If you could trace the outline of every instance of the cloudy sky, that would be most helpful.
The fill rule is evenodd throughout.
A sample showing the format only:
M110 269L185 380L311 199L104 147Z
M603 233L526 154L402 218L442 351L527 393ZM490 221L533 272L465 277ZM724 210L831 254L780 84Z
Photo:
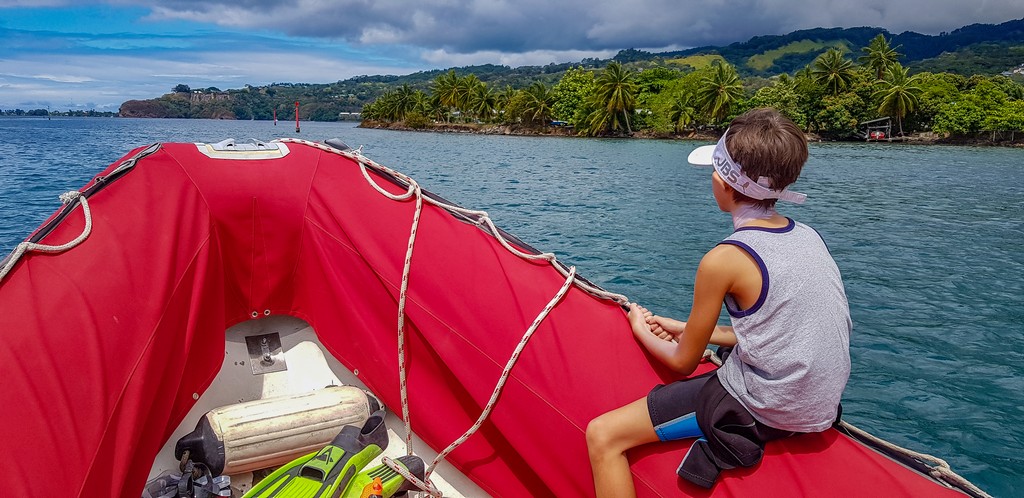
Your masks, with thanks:
M223 89L280 82L328 83L359 75L406 74L422 70L489 63L517 66L577 61L587 57L608 58L624 47L658 51L745 41L753 36L816 27L878 26L895 33L906 31L934 34L974 23L998 23L1024 17L1024 0L861 0L856 2L833 0L553 0L0 0L0 108L94 109L115 111L124 100L158 97L180 82L198 88L213 86Z

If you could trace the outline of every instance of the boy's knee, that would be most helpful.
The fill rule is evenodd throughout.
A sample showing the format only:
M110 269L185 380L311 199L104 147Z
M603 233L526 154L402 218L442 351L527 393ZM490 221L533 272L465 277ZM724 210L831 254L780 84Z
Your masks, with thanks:
M608 418L603 414L591 420L588 424L585 432L588 449L591 454L604 452L610 449L612 441Z

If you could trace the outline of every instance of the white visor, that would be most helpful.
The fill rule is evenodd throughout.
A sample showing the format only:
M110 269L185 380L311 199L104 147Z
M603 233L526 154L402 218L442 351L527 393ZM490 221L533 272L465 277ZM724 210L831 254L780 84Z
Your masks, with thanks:
M770 180L766 177L761 177L756 182L744 174L741 166L732 159L726 147L727 129L716 145L709 145L698 147L690 153L687 160L691 164L699 166L713 166L718 173L719 177L733 188L748 197L759 200L770 199L778 199L799 204L805 202L806 194L790 191L786 189L777 190L770 188Z

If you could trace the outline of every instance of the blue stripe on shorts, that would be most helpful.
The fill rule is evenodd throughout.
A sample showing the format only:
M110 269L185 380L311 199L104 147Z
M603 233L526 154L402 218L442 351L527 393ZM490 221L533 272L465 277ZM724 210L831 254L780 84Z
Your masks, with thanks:
M692 412L660 424L654 428L657 435L660 441L669 441L687 438L700 437L704 436L698 425L695 412Z

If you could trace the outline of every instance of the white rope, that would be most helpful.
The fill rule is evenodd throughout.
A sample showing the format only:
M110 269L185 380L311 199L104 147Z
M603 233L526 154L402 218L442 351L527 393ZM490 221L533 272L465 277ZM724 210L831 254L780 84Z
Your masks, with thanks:
M466 432L438 454L428 468L425 474L428 478L439 463L452 451L463 443L479 429L490 414L498 400L511 371L527 343L541 323L567 292L575 278L575 267L570 267L569 276L560 289L535 319L522 338L506 364L489 400L485 406L483 411L476 421Z
M405 201L411 196L415 196L415 207L404 261L399 295L397 329L399 378L402 417L405 427L405 442L408 454L412 455L412 447L411 442L412 436L410 410L408 402L407 375L405 357L405 341L406 337L404 324L409 274L411 269L411 262L422 209L422 193L417 183L410 181L407 193L400 195L394 195L379 186L368 174L365 164L360 163L361 172L368 183L379 192L389 198L398 201Z
M722 361L713 350L709 349L705 349L704 354L703 352L702 358L707 360L717 366L722 366Z
M422 196L417 185L414 190L416 195L414 216L406 253L401 283L398 317L398 355L400 378L401 401L406 432L406 441L407 454L412 455L412 447L411 443L412 435L410 410L408 400L406 363L405 358L405 307L407 296L408 282L411 265L411 260L422 208Z
M556 258L552 253L529 254L522 251L513 246L502 234L490 218L487 212L469 209L437 200L423 195L423 202L439 207L453 213L459 214L481 226L504 247L511 252L521 258L529 260L546 260L564 277L568 277L568 271ZM298 143L313 147L326 152L343 156L355 161L363 167L370 167L378 171L395 177L409 185L411 190L416 182L405 174L382 165L362 155L361 151L362 146L354 150L340 150L327 145L301 139L283 138L276 141L287 143ZM581 279L575 279L574 285L597 298L612 301L625 306L629 301L624 295L607 291L590 284ZM397 196L388 192L371 180L371 185L379 192L386 196L395 200L403 200L412 195L408 189L405 195ZM364 168L363 174L365 179L370 177Z
M520 250L511 244L494 224L486 212L471 210L423 196L419 185L408 176L379 164L362 155L362 146L355 150L339 150L329 146L299 139L281 139L282 142L300 143L349 158L360 164L363 176L378 192L396 201L404 201L415 195L417 204L403 271L399 308L399 347L400 381L402 394L403 418L406 423L406 443L411 455L411 426L409 422L404 361L404 305L407 288L409 267L423 201L454 213L458 213L484 227L506 250L525 260L546 260L567 279L560 290L539 315L524 335L505 368L483 412L471 428L439 454L427 469L424 480L417 479L391 460L385 457L384 462L394 470L432 496L441 496L428 477L445 457L477 431L489 415L503 388L509 374L524 346L541 322L564 295L571 283L597 298L610 300L624 305L630 301L623 295L609 292L576 279L574 267L566 268L558 262L552 253L529 254ZM927 465L931 464L930 476L946 485L955 484L979 497L991 497L972 483L952 471L947 462L936 457L901 447L865 432L842 420L839 425L846 430L889 450L915 459ZM409 185L407 192L400 195L391 194L377 184L366 171L367 166L395 177ZM721 360L709 348L702 356L720 367Z
M463 434L437 455L427 469L423 480L418 479L388 458L381 459L384 463L431 496L442 496L430 480L430 476L444 458L478 431L493 410L512 370L527 343L539 326L561 300L574 283L583 290L599 298L612 300L621 304L629 301L625 296L608 292L576 279L576 267L566 268L557 262L555 255L551 253L529 254L513 246L495 225L486 212L468 209L446 203L424 196L422 190L416 181L401 173L378 164L362 155L361 148L343 151L322 144L296 139L281 139L282 142L300 143L353 159L359 164L362 175L369 185L387 198L400 202L414 198L416 203L403 268L398 307L398 352L400 395L405 432L405 441L408 454L412 454L412 432L410 411L408 401L407 374L405 356L405 310L411 261L424 201L453 213L457 213L485 228L506 250L523 259L548 261L566 279L560 289L537 316L525 333L506 364L489 400L475 423ZM408 185L406 192L401 194L393 194L382 187L369 175L368 166L399 179Z
M404 323L408 284L412 256L422 210L423 195L418 183L407 177L408 189L404 194L396 195L385 190L370 177L365 163L360 161L360 168L365 180L376 190L383 195L393 200L404 201L414 196L416 202L403 269L398 310L398 352L400 393L405 433L405 442L408 454L412 454L412 434L410 410L408 402L407 373L405 358L405 332ZM491 396L483 411L471 428L436 456L428 468L422 481L395 466L391 468L403 474L421 489L435 496L440 496L430 480L430 476L439 463L452 451L462 444L477 431L490 414L500 395L511 371L527 342L545 318L565 294L575 279L575 267L571 267L567 273L567 279L553 299L549 302L527 330L505 367ZM481 215L490 231L502 245L511 252L524 259L542 259L553 262L555 255L548 253L535 255L522 252L510 245L485 213L457 208L460 212Z
M85 226L82 233L70 242L59 245L47 245L30 242L21 242L8 257L0 271L0 283L24 254L31 251L49 253L59 253L75 247L86 239L91 232L92 226L91 212L86 196L79 191L69 191L60 195L59 198L63 204L69 204L77 198L81 203L85 220ZM107 175L95 178L96 183L106 182L109 178L118 176L125 171L134 167L139 160L159 150L161 146L159 143L154 143L120 164Z
M937 457L902 447L873 435L854 426L843 419L838 425L842 428L854 434L859 438L867 440L890 451L912 458L930 467L929 474L938 481L949 486L950 483L977 496L991 498L991 496L952 470L946 461Z
M946 461L937 457L902 447L873 435L854 426L845 420L841 420L837 426L856 436L855 439L866 440L893 453L902 455L916 460L930 467L929 475L944 485L951 487L950 482L956 485L961 489L966 490L975 495L986 498L992 497L966 479L954 472ZM718 366L722 366L722 361L713 350L706 349L702 357Z
M85 225L82 233L72 240L66 243L58 245L48 245L25 241L19 244L11 254L2 268L0 268L0 282L7 275L20 259L25 254L29 252L58 253L68 250L76 246L85 240L91 232L92 226L92 222L91 211L88 204L87 198L78 191L68 191L58 197L65 204L70 204L77 198L82 206Z
M561 299L571 283L598 298L611 300L623 305L629 301L625 296L605 291L575 278L575 267L566 268L557 262L555 255L551 253L530 254L522 251L511 244L494 224L486 212L467 209L423 196L419 185L411 178L399 172L378 164L362 155L361 148L351 151L342 151L321 144L295 139L282 139L281 141L302 143L350 158L359 163L364 177L378 192L396 201L404 201L415 195L417 203L403 273L399 307L399 346L400 382L402 394L403 418L406 422L406 443L411 455L411 428L408 409L404 357L404 308L408 279L409 267L423 200L448 211L461 214L481 225L508 251L523 259L547 261L567 279L560 290L539 315L524 335L505 367L488 403L474 425L436 456L428 468L423 481L417 479L392 462L388 465L432 496L441 496L428 478L444 458L476 432L489 415L500 396L511 370L529 339L543 320ZM891 451L902 454L931 466L931 476L944 483L953 483L979 496L986 497L990 496L967 480L952 471L948 463L939 458L898 446L859 429L842 420L839 425L844 429ZM400 195L391 194L376 183L366 170L367 165L400 179L409 185L407 192ZM702 356L720 367L721 360L709 348Z
M421 480L408 471L407 468L399 464L389 457L382 455L381 462L396 472L421 490L434 497L442 497L442 494L429 479Z

